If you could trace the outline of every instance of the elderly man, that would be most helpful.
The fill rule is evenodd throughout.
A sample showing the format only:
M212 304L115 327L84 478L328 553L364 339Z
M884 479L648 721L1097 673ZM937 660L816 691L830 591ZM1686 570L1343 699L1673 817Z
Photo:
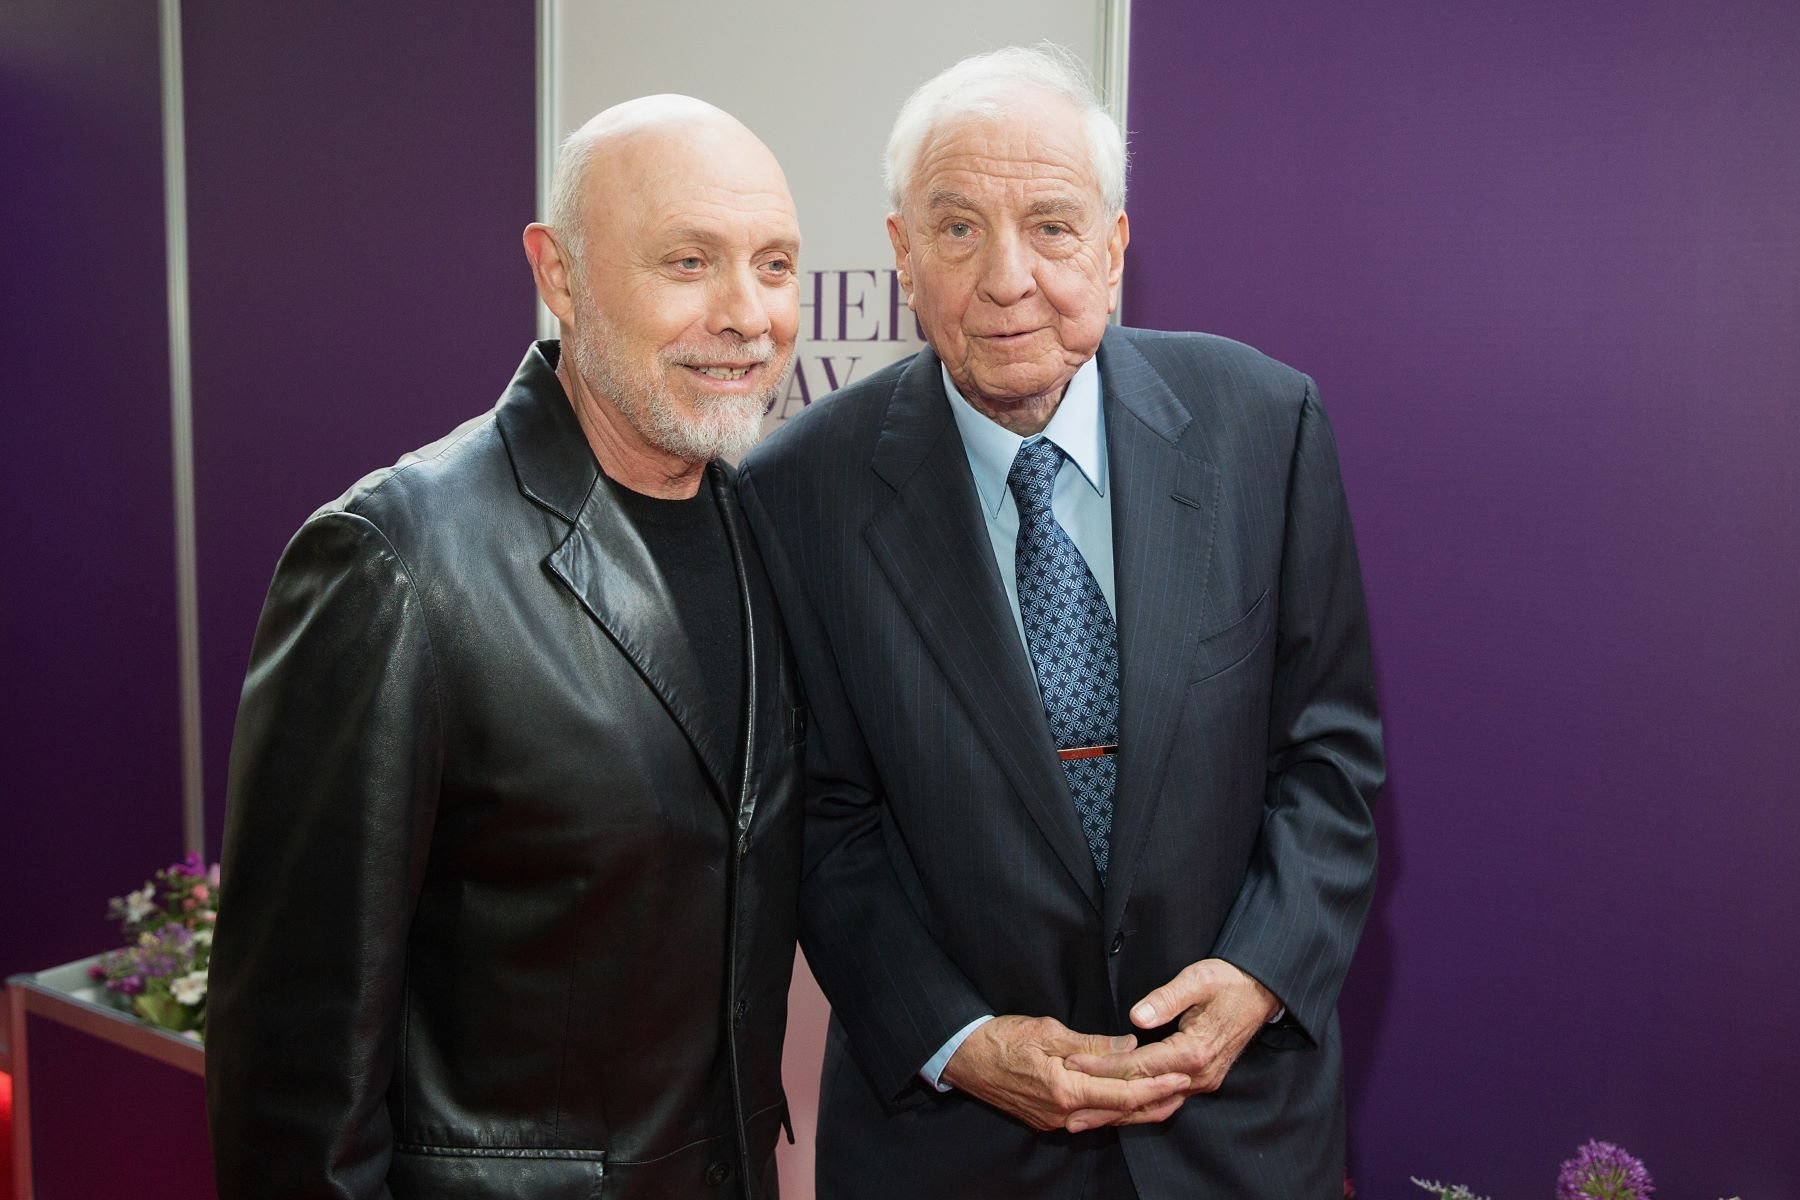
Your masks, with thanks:
M697 101L664 95L606 110L569 139L559 159L550 222L528 226L523 239L541 298L560 320L562 339L533 346L494 410L356 485L308 519L281 559L258 630L234 743L224 864L230 893L217 932L209 1026L208 1091L220 1195L226 1200L531 1197L535 1200L775 1194L773 1147L785 1114L779 1073L801 851L797 691L772 596L720 461L750 444L792 354L798 319L796 216L782 172L766 148L732 117Z
M748 457L738 484L789 626L812 713L802 943L835 1013L824 1066L818 1157L821 1198L1296 1198L1340 1194L1344 1127L1336 997L1368 906L1376 859L1369 805L1383 774L1360 580L1331 435L1309 378L1220 337L1109 328L1128 244L1122 140L1078 66L1050 52L1013 49L964 61L925 85L901 109L887 152L897 272L930 347L806 412Z

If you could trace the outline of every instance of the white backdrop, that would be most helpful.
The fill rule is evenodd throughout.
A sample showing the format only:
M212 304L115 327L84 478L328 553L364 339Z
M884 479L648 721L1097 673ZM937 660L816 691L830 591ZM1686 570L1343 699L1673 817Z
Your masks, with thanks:
M900 298L883 223L887 210L879 165L888 130L900 103L919 83L964 55L1011 44L1053 40L1080 54L1105 86L1121 86L1123 0L915 0L907 6L769 0L751 7L714 0L661 0L657 3L602 3L597 0L541 0L541 174L558 140L597 111L624 99L655 92L685 92L718 105L747 123L780 158L796 201L802 228L802 322L796 374L769 417L770 427L839 386L914 352L920 344L915 323ZM802 961L796 968L784 1076L799 1143L782 1147L782 1188L787 1200L812 1200L812 1147L826 1006Z

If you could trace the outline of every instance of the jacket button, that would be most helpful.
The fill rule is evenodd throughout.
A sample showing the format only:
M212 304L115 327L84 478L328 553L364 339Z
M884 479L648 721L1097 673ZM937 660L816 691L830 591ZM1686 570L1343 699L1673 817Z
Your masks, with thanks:
M747 1000L739 999L736 1004L734 1011L735 1019L739 1024L743 1023L746 1017L748 1006Z
M716 1187L724 1183L731 1174L731 1167L723 1161L715 1161L708 1169L705 1176L705 1180L708 1185Z
M1122 933L1116 933L1110 944L1109 951L1109 955L1116 955L1120 953L1123 943L1123 937Z

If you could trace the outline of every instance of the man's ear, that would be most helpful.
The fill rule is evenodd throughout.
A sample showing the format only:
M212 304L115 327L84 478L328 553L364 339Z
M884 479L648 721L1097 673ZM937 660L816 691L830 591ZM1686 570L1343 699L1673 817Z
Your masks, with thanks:
M908 236L901 213L890 213L886 219L887 232L894 250L898 281L905 295L908 309L914 309L913 285Z
M1126 248L1130 239L1129 223L1125 211L1120 211L1108 236L1108 256L1109 313L1117 311L1120 301L1122 275Z
M535 222L526 226L523 235L524 250L531 267L538 293L544 304L565 327L572 324L573 305L571 271L574 265L551 226Z

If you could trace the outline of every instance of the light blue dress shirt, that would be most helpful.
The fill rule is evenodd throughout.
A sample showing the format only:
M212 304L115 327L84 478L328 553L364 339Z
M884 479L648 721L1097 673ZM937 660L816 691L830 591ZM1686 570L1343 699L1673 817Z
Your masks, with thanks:
M942 366L940 372L982 506L984 523L1019 636L1029 656L1017 594L1015 570L1019 521L1016 503L1006 481L1020 446L1043 438L1054 442L1067 456L1054 482L1052 512L1084 558L1116 620L1112 516L1108 493L1107 446L1097 362L1091 357L1071 378L1061 402L1042 434L1022 438L980 413L963 398Z
M939 366L942 380L964 447L983 512L984 523L1020 640L1030 661L1016 587L1016 546L1019 524L1017 507L1006 481L1020 446L1040 438L1052 440L1066 456L1054 482L1051 511L1086 561L1116 621L1112 516L1107 493L1108 472L1106 438L1097 361L1091 357L1072 378L1054 415L1042 433L1030 438L1020 437L977 411L962 397L946 370ZM951 1089L941 1082L941 1073L962 1042L993 1015L981 1016L953 1035L920 1071L924 1079L940 1092Z

